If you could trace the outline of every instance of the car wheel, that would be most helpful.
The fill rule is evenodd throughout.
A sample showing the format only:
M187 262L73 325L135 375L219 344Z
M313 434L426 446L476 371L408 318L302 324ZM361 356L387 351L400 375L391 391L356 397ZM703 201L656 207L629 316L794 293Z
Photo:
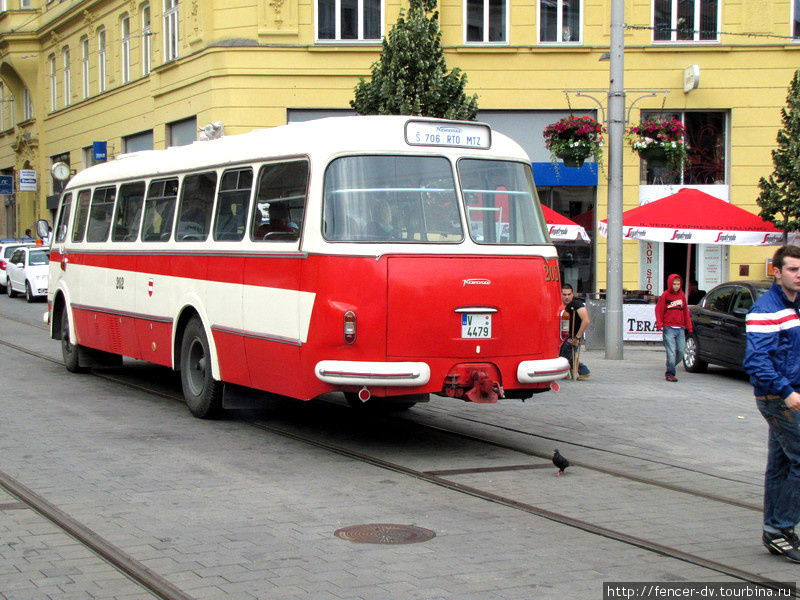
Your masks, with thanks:
M25 296L27 303L33 303L35 300L30 284L27 280L26 282L25 287Z
M80 348L77 344L73 344L70 336L69 323L69 319L67 307L63 307L61 315L61 324L60 329L62 356L66 368L69 372L76 373L86 371L80 365L79 359L80 353Z
M10 278L9 278L7 282L7 293L9 297L9 298L13 298L16 296L16 292L13 290L12 285Z
M685 368L688 372L696 373L705 372L709 363L700 359L698 355L699 349L696 337L692 333L687 336L683 360Z
M185 399L190 412L196 417L205 419L218 417L222 411L222 400L223 386L222 382L214 380L212 376L209 346L205 331L199 318L195 317L190 320L184 332L181 347L180 367L182 387Z

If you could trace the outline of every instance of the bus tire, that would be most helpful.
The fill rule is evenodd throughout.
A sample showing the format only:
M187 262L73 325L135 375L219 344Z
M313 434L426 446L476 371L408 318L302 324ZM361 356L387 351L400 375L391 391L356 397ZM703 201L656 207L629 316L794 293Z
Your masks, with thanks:
M187 405L191 413L196 417L206 419L218 417L222 411L223 384L219 381L214 380L211 371L209 344L202 324L198 317L194 317L188 323L184 332L181 345L180 366L182 388Z
M72 343L69 330L69 320L68 311L65 306L61 313L61 319L60 332L62 355L66 369L70 372L75 373L85 372L86 368L80 366L80 355L81 349L79 345Z

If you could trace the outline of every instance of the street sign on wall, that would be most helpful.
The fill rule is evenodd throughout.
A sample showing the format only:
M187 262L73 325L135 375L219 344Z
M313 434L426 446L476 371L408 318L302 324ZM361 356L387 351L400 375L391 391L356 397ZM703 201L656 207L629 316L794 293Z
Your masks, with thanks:
M13 183L14 179L13 176L0 176L0 195L10 195L14 193L14 188Z
M36 170L30 169L21 169L19 172L20 181L19 186L19 191L37 191L37 174Z

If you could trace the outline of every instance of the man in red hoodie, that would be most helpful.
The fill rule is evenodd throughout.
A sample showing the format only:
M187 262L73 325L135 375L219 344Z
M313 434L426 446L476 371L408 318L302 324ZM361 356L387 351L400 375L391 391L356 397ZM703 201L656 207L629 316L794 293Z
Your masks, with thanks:
M668 278L667 290L660 297L655 307L656 327L663 330L663 341L666 351L666 367L665 380L672 382L678 381L675 375L676 365L682 360L685 348L685 329L690 332L693 330L686 298L681 288L682 281L679 275L671 274Z

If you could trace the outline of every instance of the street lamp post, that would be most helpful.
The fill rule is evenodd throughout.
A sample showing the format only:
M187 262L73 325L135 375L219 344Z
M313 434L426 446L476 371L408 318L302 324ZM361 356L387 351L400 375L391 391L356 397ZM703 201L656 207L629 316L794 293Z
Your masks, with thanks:
M610 80L607 105L608 111L609 154L608 175L608 218L606 302L605 331L605 358L620 361L623 357L622 330L622 207L623 189L622 158L625 120L624 61L624 0L611 0L610 59Z

